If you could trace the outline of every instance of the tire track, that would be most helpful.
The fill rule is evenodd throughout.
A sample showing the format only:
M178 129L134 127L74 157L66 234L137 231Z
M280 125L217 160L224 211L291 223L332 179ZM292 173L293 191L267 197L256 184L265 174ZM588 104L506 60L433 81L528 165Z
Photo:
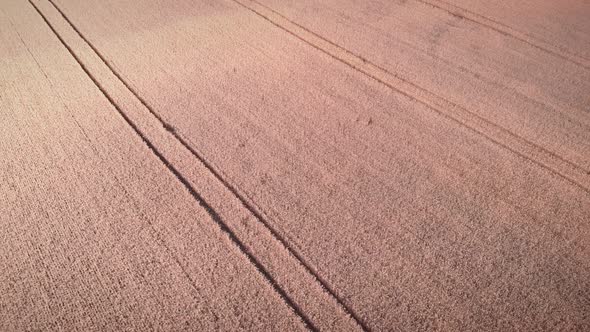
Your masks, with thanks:
M487 120L463 107L433 93L375 64L363 57L331 41L295 22L276 11L254 0L231 0L265 20L290 34L314 48L328 55L334 59L375 80L395 91L425 106L440 115L474 132L495 144L514 153L528 161L534 163L575 186L590 194L590 171L581 166L562 157L553 152L535 144L499 125Z
M439 0L414 0L443 11L455 16L459 16L467 20L495 31L504 35L518 40L540 50L568 61L580 66L587 70L590 70L590 60L584 57L565 51L560 48L527 35L507 25L485 16L447 2ZM547 46L538 45L535 41L546 45Z
M149 112L153 117L157 119L166 130L186 149L205 166L206 169L228 190L239 200L243 207L247 209L271 234L289 254L299 261L304 268L338 304L346 314L348 314L363 331L371 331L367 325L337 294L337 293L318 273L288 242L271 224L268 220L265 213L250 203L251 199L228 181L215 166L193 147L159 114L139 94L114 68L101 53L81 32L71 21L53 0L48 0L70 26L78 35L92 50L117 78ZM186 185L191 185L187 180Z
M270 274L243 243L242 243L217 213L192 186L188 180L170 163L154 145L129 118L98 81L91 73L67 43L66 43L46 17L32 1L28 0L36 11L82 69L118 113L150 150L178 180L191 195L200 206L205 209L209 216L228 237L237 248L269 283L274 290L281 298L300 318L303 324L311 331L320 331L307 316L293 301L289 296L278 284ZM194 283L186 271L183 265L180 266L194 286ZM60 9L51 1L50 1L55 8ZM175 257L177 264L181 262Z

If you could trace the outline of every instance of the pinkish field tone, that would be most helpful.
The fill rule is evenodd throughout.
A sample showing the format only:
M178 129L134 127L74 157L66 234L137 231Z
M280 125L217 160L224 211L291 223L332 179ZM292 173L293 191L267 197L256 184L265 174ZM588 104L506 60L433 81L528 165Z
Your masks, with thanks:
M321 330L330 331L590 331L590 5L583 0L498 2L455 0L362 1L358 0L213 0L143 1L3 0L0 7L0 331L56 330L81 331Z

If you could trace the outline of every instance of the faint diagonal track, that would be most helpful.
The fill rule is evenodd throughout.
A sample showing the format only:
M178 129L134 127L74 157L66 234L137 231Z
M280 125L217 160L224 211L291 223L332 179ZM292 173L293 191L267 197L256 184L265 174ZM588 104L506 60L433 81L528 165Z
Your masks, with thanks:
M429 109L444 117L453 121L485 138L495 144L516 154L527 161L534 163L590 194L590 171L522 137L499 125L488 120L465 108L444 98L373 63L369 60L333 42L301 25L269 7L254 0L232 0L257 15L323 53L401 94L424 105Z
M578 65L590 71L590 60L586 58L564 51L557 47L544 43L546 45L542 45L535 39L530 37L525 34L491 18L441 0L415 0L417 1L438 9L463 18L477 24L488 28L502 34L518 40L525 43L530 46Z

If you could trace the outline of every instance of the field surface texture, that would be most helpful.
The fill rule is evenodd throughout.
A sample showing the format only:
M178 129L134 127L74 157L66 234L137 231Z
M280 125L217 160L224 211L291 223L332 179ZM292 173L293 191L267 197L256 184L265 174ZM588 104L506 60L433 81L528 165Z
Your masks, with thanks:
M584 0L549 1L389 0L141 0L0 0L0 331L236 331L590 331L590 3Z

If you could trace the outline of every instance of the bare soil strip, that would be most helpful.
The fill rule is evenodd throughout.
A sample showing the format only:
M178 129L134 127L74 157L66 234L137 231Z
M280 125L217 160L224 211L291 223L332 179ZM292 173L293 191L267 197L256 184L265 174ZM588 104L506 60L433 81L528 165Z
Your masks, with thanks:
M177 175L188 186L212 189L200 191L199 195L204 197L220 215L229 232L236 235L236 240L244 244L244 250L253 253L251 258L259 268L288 293L283 296L293 301L293 306L305 310L300 314L306 318L308 313L313 321L307 320L308 325L326 330L356 330L363 327L361 322L354 319L334 294L330 294L330 289L303 263L297 260L296 253L289 248L288 243L277 234L257 211L228 183L181 137L172 126L163 121L105 60L99 53L53 4L49 5L47 1L41 1L36 5L40 7L50 23L73 54L89 72L98 85L109 91L104 92L120 110L134 128L153 141L160 157L166 159ZM162 126L169 133L162 133Z
M549 329L582 330L590 328L590 318L587 314L590 273L590 194L554 173L494 143L453 120L347 66L231 1L143 1L139 10L135 1L82 2L61 0L55 2L135 92L227 182L262 215L297 254L369 328L377 330L522 330ZM506 113L507 117L517 121L519 114Z
M283 2L275 0L258 1L286 18L382 68L402 79L415 85L435 96L443 99L496 126L513 134L516 140L526 143L550 159L562 158L579 169L578 173L584 174L590 172L590 116L588 112L590 84L590 71L571 62L542 51L519 40L421 2L409 1L402 2L376 1L365 3L349 0Z
M0 97L2 170L0 209L0 225L3 246L0 252L0 329L4 331L29 330L127 330L131 331L160 330L305 330L301 320L277 295L277 290L244 256L244 249L221 224L215 212L200 198L190 186L183 188L171 165L162 165L165 160L146 139L134 131L88 77L29 4L18 1L5 1L0 8L0 38L2 99Z

